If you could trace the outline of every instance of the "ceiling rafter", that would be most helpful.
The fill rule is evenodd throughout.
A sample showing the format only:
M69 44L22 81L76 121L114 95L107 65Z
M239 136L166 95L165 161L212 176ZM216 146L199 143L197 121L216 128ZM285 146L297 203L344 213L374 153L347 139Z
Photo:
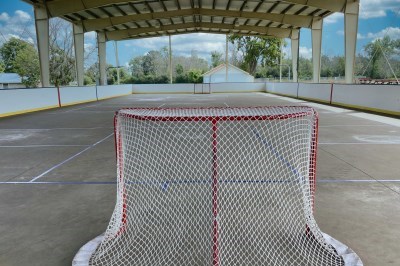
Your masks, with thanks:
M197 15L214 17L216 16L221 17L242 18L246 19L265 20L272 21L284 24L292 25L296 27L311 27L312 17L294 15L272 14L257 12L222 10L202 9L198 8L196 9L183 9L164 12L146 13L124 16L120 16L109 18L83 20L82 23L87 31L99 30L119 24L131 22L137 22L156 19L166 19L178 17Z
M301 28L311 28L313 20L319 20L335 12L343 12L347 3L360 0L209 0L205 1L199 0L22 0L28 3L46 8L50 17L61 17L74 23L82 25L85 32L90 31L106 32L110 36L119 32L135 30L142 32L124 38L143 36L158 36L162 34L174 34L189 31L214 32L218 33L237 32L242 34L261 35L268 35L275 31L279 36L287 36L287 32ZM172 29L164 30L168 27L173 27ZM194 28L187 29L194 24Z
M46 6L49 11L49 14L53 17L62 16L90 9L108 6L112 6L114 4L119 5L126 4L127 0L96 0L98 1L90 0L63 0L51 1L39 0L38 2L34 0L22 0L33 5L39 5ZM281 1L277 1L276 3L286 3L311 7L329 11L332 12L343 12L345 6L347 2L356 0L298 0L297 0L285 0ZM135 3L145 3L148 1L140 0L131 0L127 2ZM256 1L259 3L257 7L259 8L265 1ZM194 1L190 0L190 4L193 9L194 7ZM158 2L169 1L171 0L158 0ZM213 0L213 7L215 8L215 0ZM245 2L247 1L243 0Z
M117 40L128 39L137 35L145 33L163 32L174 31L187 28L189 29L193 28L199 31L203 28L211 29L232 30L245 31L259 33L264 35L268 35L283 38L290 38L292 29L280 28L262 27L241 25L236 27L235 25L229 24L216 23L200 22L190 22L192 23L169 25L164 25L157 28L151 27L136 29L119 30L107 32L105 33L108 40Z

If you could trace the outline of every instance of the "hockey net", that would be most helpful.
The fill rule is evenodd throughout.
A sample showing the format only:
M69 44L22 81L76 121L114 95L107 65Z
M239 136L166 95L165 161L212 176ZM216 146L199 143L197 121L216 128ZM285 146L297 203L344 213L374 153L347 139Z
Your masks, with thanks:
M145 108L123 109L116 113L115 122L118 174L117 203L109 225L100 244L90 258L89 265L302 265L344 265L343 259L324 237L313 218L318 114L310 107L253 107L249 108L191 108L151 109Z

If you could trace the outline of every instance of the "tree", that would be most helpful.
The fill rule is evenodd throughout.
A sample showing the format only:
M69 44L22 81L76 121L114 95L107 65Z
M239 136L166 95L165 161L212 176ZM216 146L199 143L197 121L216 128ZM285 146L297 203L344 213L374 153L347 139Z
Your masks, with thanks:
M37 87L40 80L39 55L37 51L33 45L27 45L26 47L19 51L15 58L14 63L14 68L19 75L20 75L22 79L22 83L27 87Z
M114 84L118 84L118 70L117 68L110 65L107 68L107 84L111 85ZM119 68L119 72L120 82L122 84L126 83L131 78L129 74L126 69L122 68Z
M88 67L85 72L85 77L86 75L89 79L86 80L88 83L89 81L90 78L91 82L86 84L84 85L91 84L96 84L96 83L99 78L99 70L98 63L95 63ZM84 79L84 84L85 82L85 80Z
M303 57L299 57L299 66L298 75L299 79L304 80L309 80L311 79L313 74L312 71L312 64L311 59L308 59Z
M177 76L182 75L184 70L183 71L183 66L181 64L177 64L175 68L175 71Z
M271 66L278 63L279 58L281 53L280 48L282 41L281 39L272 37L245 36L240 36L235 34L228 37L230 42L235 45L235 49L240 53L243 58L242 63L239 67L254 75L256 68L259 63L263 66Z
M71 27L70 23L64 20L58 18L54 18L50 20L49 28L50 42L50 82L57 86L64 85L68 85L71 81L75 80L75 59L73 53L73 39Z
M3 61L1 59L0 62L0 73L3 73L5 69L5 66Z
M370 60L369 73L370 78L381 78L385 77L385 69L383 66L387 64L385 57L389 57L395 52L395 48L398 41L392 41L389 36L385 35L383 39L377 39L367 44L364 48Z
M17 38L13 37L12 37L0 47L0 55L4 64L4 72L9 73L16 73L16 70L14 65L16 56L21 50L26 48L29 44L27 42Z
M211 54L211 59L212 67L214 68L221 64L223 62L222 58L223 54L219 52L215 51L212 51Z

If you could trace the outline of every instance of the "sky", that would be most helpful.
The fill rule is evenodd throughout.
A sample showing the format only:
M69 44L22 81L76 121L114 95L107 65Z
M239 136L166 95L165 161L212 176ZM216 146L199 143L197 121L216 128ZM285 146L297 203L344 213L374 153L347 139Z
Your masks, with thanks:
M369 42L387 35L394 39L400 39L400 0L361 0L357 44L357 53L363 53L363 47ZM12 37L17 37L31 42L35 42L35 32L33 7L19 0L0 0L0 45L5 41ZM189 34L172 36L172 46L173 54L190 56L192 50L196 50L199 56L210 62L210 57L211 51L218 51L224 54L225 46L225 35L200 33L195 34ZM344 56L344 16L340 13L336 13L324 19L323 29L322 46L322 54L330 56ZM161 37L157 38L148 38L139 40L117 41L119 64L126 66L131 58L142 55L151 50L158 50L164 46L168 46L168 37ZM300 33L300 56L307 58L311 58L311 31L308 29L302 29ZM107 42L107 63L116 66L115 53L115 42ZM88 49L96 45L96 35L93 31L85 34L85 48ZM286 57L290 57L290 40L287 40L287 45L284 49Z

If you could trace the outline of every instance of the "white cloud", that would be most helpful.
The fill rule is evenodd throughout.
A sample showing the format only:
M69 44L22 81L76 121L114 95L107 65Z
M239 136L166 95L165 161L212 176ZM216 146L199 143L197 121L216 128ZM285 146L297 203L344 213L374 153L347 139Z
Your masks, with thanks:
M90 40L95 40L96 38L96 32L94 31L90 31L92 32L87 32L84 34L84 38Z
M10 18L8 14L9 13L4 12L0 14L0 21L8 21Z
M89 52L90 51L94 48L94 44L90 43L84 43L84 48L85 52Z
M208 60L212 51L218 51L223 53L225 48L225 35L218 34L198 33L194 33L192 34L185 34L172 36L172 50L175 55L186 56L190 56L192 50L197 51L198 56ZM163 37L147 38L139 40L130 41L126 41L124 45L127 47L136 47L149 50L158 50L164 47L169 45L168 37L164 36Z
M400 0L363 0L361 1L360 2L360 18L363 19L377 18L382 17L386 17L388 11L399 12L400 8Z
M26 22L31 20L31 16L26 12L21 10L16 10L15 13L14 19L19 20L22 22Z
M311 59L312 57L312 49L307 47L301 46L299 47L299 51L300 57L302 57L307 59Z
M391 39L400 39L400 28L398 27L388 27L376 33L373 33L369 32L365 37L365 38L372 39L378 39L382 38L386 35L390 36Z
M4 12L0 14L0 31L2 34L0 40L0 45L4 42L13 37L21 39L31 43L34 43L36 39L34 22L31 15L24 11L20 10L16 10L12 16Z
M343 19L344 14L342 13L333 13L333 14L325 18L324 19L324 23L328 24L332 24L335 23L340 20L344 20Z

